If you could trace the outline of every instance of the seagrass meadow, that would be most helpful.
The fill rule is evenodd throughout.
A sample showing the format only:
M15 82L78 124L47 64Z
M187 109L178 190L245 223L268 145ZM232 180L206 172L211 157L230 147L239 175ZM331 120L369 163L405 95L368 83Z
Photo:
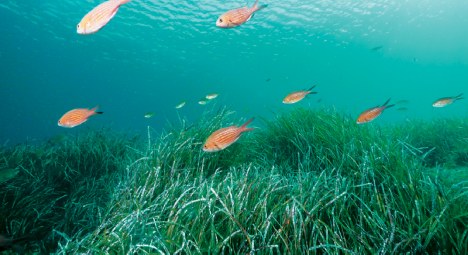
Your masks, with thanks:
M468 255L468 0L200 0L0 0L0 254L107 254L111 255L158 254L297 254L378 255L395 254L447 254Z
M227 109L206 112L200 120L190 124L182 118L178 124L168 125L162 133L155 132L148 126L146 135L139 137L113 132L107 129L93 130L32 145L24 144L2 148L0 156L1 169L17 169L17 174L0 182L0 232L16 238L24 238L3 254L26 253L88 254L468 254L468 120L459 118L434 121L410 121L396 125L356 125L354 118L333 109L309 109L300 107L269 119L257 119L251 124L256 130L244 134L235 145L217 153L206 153L200 148L207 136L220 127L243 122Z

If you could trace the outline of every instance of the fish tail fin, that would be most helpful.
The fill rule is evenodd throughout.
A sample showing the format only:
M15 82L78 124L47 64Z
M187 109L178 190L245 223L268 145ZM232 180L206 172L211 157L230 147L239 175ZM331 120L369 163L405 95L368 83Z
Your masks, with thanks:
M256 0L252 8L253 10L253 12L255 12L262 9L267 7L269 5L265 4L261 5L258 4L259 0Z
M259 6L258 5L259 0L256 0L252 8L255 9Z
M255 128L247 128L247 124L248 125L255 119L253 118L252 118L247 121L240 127L241 131L241 132L245 132L253 130Z
M319 92L311 91L317 86L315 85L314 85L307 90L308 92L308 94L316 94Z
M92 113L91 115L99 114L103 114L103 112L102 111L98 111L96 110L100 107L98 106L96 106L90 110Z
M390 106L387 106L391 99L390 97L388 100L387 98L387 101L382 105L380 106L382 107L386 107L387 108ZM394 106L393 104L392 106Z
M132 0L115 0L118 1L120 5L126 4L127 3L131 1Z
M465 99L463 97L463 93L461 93L454 98L456 100Z
M397 104L392 104L390 105L383 106L386 108L384 109L390 108L395 106Z

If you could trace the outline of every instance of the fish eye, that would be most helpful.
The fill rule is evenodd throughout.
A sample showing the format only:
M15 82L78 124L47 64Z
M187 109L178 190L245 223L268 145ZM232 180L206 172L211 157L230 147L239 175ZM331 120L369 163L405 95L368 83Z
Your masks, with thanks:
M224 20L220 18L219 21L220 22L222 23L223 21Z

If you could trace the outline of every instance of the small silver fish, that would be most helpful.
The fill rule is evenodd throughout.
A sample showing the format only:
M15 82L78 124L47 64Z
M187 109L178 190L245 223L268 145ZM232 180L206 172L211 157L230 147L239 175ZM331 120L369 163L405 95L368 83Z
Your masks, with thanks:
M214 99L218 97L218 94L217 93L214 93L206 95L206 97L205 98L209 100L210 100Z
M432 105L434 107L441 108L439 107L444 107L448 105L453 103L458 100L463 99L463 93L460 94L456 96L440 98L435 101Z
M148 118L147 119L151 118L156 114L153 112L148 112L144 114L144 118Z
M181 102L174 107L177 109L179 109L185 106L186 102L184 101Z

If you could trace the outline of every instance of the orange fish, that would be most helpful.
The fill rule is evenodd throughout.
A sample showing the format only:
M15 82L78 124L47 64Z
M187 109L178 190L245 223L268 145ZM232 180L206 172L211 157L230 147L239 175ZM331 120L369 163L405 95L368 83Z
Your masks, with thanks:
M463 99L463 93L460 94L456 96L451 97L447 97L441 98L435 101L432 105L434 107L438 107L438 108L447 106L448 105L453 103L458 100Z
M385 109L395 106L395 104L388 105L388 104L390 100L389 98L382 106L377 106L369 109L360 114L357 120L357 124L360 124L369 122L373 120L379 116Z
M96 32L108 23L114 16L117 12L120 6L124 4L129 2L131 0L109 0L102 3L93 9L85 15L77 26L77 34L91 34Z
M283 103L286 104L293 104L298 102L305 98L308 94L317 94L317 92L312 92L312 89L316 86L312 86L310 89L306 90L299 91L293 92L289 94L283 99Z
M216 26L222 28L232 28L240 25L246 22L253 16L254 12L255 12L268 6L266 5L258 5L258 0L256 0L255 4L250 8L246 6L238 9L231 10L221 15L216 22Z
M97 106L91 109L81 108L71 110L66 113L59 119L58 124L59 126L68 128L72 128L81 124L87 121L89 117L94 115L97 114L101 114L104 112L100 112L96 111L98 107Z
M243 132L251 131L254 128L247 128L247 125L252 122L255 118L252 118L246 122L246 123L239 127L235 126L225 127L227 128L222 128L212 133L207 139L202 149L206 152L214 152L222 150L226 148L238 140Z

